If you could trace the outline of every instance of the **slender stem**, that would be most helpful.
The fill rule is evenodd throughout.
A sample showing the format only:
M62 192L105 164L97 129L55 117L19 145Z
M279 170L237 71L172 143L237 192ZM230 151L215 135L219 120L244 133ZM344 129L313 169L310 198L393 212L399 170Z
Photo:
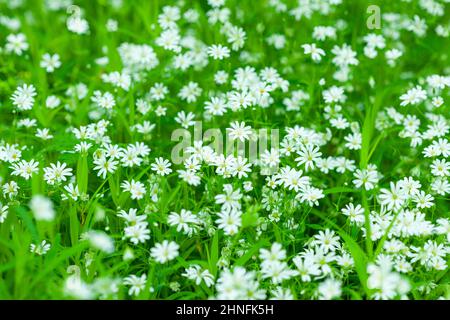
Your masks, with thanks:
M371 232L370 213L370 209L368 204L367 195L365 190L363 190L362 193L362 198L364 210L365 220L365 224L366 234L365 238L366 250L369 257L370 258L374 257L373 256L373 243L371 237Z

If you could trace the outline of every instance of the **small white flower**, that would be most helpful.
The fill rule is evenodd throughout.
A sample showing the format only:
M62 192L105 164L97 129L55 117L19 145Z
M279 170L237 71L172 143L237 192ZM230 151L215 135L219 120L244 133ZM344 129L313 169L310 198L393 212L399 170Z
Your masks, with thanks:
M104 252L110 254L114 252L114 242L111 237L110 237L105 233L101 231L97 231L91 230L93 231L88 231L86 235L85 236L86 239L88 239L92 247Z
M34 253L37 255L45 255L51 248L51 244L46 242L46 240L43 240L42 242L36 245L37 244L30 244L30 252Z
M61 65L60 58L58 54L50 55L49 53L45 53L42 58L41 63L40 61L40 66L46 70L47 72L51 73L56 69L58 69Z
M306 44L302 45L302 47L304 50L304 54L308 54L311 55L312 60L316 62L320 62L322 58L322 56L325 56L325 51L322 49L317 47L316 44L312 43L313 44Z
M45 197L41 195L34 195L31 200L30 203L30 208L32 211L36 220L48 221L52 221L55 217L55 213L52 201L46 197Z
M161 243L156 243L154 247L150 249L151 255L153 259L162 264L174 259L178 256L179 245L176 243L172 241L165 240Z

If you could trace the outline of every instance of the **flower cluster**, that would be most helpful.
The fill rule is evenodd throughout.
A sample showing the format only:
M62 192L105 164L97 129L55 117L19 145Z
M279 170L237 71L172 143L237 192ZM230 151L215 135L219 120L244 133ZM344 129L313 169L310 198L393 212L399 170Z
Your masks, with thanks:
M154 299L449 299L450 217L450 109L448 0L414 0L386 1L380 12L381 26L373 28L362 1L339 0L253 1L222 0L188 1L104 1L100 4L73 0L0 1L0 236L3 285L0 298Z

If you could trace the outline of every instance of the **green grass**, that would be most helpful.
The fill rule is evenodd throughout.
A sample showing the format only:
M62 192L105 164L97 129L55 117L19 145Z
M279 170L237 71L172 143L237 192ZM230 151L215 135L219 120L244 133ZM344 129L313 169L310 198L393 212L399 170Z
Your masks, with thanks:
M426 77L437 74L449 77L449 38L437 36L436 25L448 25L449 5L439 1L445 8L444 16L431 16L417 2L378 1L383 13L397 13L405 19L418 15L428 24L425 37L420 37L383 18L381 30L368 30L366 8L377 1L346 1L331 9L328 15L317 12L298 21L287 12L278 12L265 1L226 1L231 23L244 29L246 36L244 47L224 60L208 60L208 65L181 71L173 67L174 53L157 46L155 40L163 30L157 19L165 6L179 4L182 14L192 7L198 14L198 21L190 24L182 17L177 24L183 36L190 34L205 45L220 44L230 47L219 23L209 24L207 12L211 7L206 1L124 1L116 8L108 1L77 1L89 23L89 35L78 35L68 31L65 23L68 16L64 8L54 11L48 9L45 1L25 1L17 8L0 0L0 15L20 20L20 30L12 31L0 23L0 147L16 144L23 148L21 159L39 161L39 170L28 180L12 175L11 164L0 159L0 185L13 181L21 188L13 198L0 191L0 205L9 205L8 216L0 226L0 299L59 299L78 298L64 291L64 284L75 265L83 281L92 289L98 279L117 280L118 290L112 294L94 294L95 299L207 299L218 295L217 286L198 285L181 274L193 263L210 272L217 282L227 268L244 267L248 272L255 271L259 286L271 297L271 291L279 287L289 289L295 299L317 299L320 285L327 278L340 280L342 292L336 299L372 299L376 290L368 288L369 266L388 253L384 247L398 221L399 212L391 212L393 219L377 240L372 240L371 211L380 213L379 190L410 175L422 184L421 189L435 198L433 207L421 210L430 223L449 218L450 206L448 194L440 195L432 190L431 158L424 157L421 151L439 138L423 139L422 146L410 147L410 139L398 136L404 127L386 116L388 106L405 115L415 115L421 122L418 130L423 134L434 121L428 114L444 117L445 126L449 125L448 87L439 94L446 102L437 109L429 103L436 94L428 92L427 102L401 107L399 97L417 84L427 88ZM311 184L323 191L324 196L315 207L294 200L296 192L277 185L280 203L276 211L263 208L265 178L255 165L246 179L224 177L215 172L215 167L201 164L201 185L194 187L181 180L177 172L183 165L172 165L172 174L157 177L150 166L158 156L168 160L177 141L171 141L172 131L181 127L174 119L181 110L194 113L196 121L202 121L203 131L216 127L224 132L233 121L242 121L256 129L265 128L280 129L280 142L287 133L286 128L300 126L324 134L330 129L331 138L319 146L324 158L341 156L354 161L355 168L364 169L373 163L383 176L372 191L355 187L353 173L309 171L295 162L296 155L282 157L280 167L290 166L311 177ZM260 249L269 249L275 241L283 246L290 269L295 270L292 259L307 249L314 236L324 229L334 229L344 249L353 258L354 266L347 272L333 261L331 274L303 282L298 274L278 284L263 276ZM204 104L211 97L234 90L230 81L221 87L214 82L214 74L222 69L233 79L236 68L252 66L258 73L266 67L273 67L290 84L287 92L277 89L270 93L274 101L266 108L255 106L211 118L205 117ZM106 135L113 143L122 147L142 141L152 150L139 167L118 166L118 170L102 179L93 168L93 153L102 145L97 141L87 141L94 145L83 155L72 151L78 141L70 130L106 119L110 122ZM142 81L134 81L128 92L101 81L101 76L125 68L117 49L124 42L151 45L160 61L157 67L142 73ZM407 295L411 299L450 298L448 265L438 271L413 261L411 270L400 275L412 286ZM333 85L342 86L347 96L340 112L347 120L358 124L362 139L359 151L346 148L344 137L351 131L333 128L326 116L323 92ZM230 236L217 226L216 219L222 207L214 201L226 183L243 192L241 222L238 233ZM44 181L44 169L58 160L73 169L73 183L88 199L62 201L66 182L52 186ZM136 207L139 215L145 214L151 238L144 243L134 244L124 237L125 222L116 213ZM168 215L183 209L209 215L209 219L197 234L188 237L167 224ZM345 42L357 52L358 66L351 66L349 80L341 82L335 80L332 48ZM34 84L37 93L32 111L18 111L9 98L21 84ZM52 222L35 220L29 201L37 194L46 196L54 205L56 216ZM164 264L155 262L150 253L151 248L165 240L174 241L180 246L178 257ZM114 253L106 253L93 248L81 235L91 230L102 230L114 241ZM383 34L386 39L386 46L374 60L365 57L363 37L370 33ZM449 236L435 234L397 238L408 248L421 247L430 239L449 249ZM21 56L5 52L6 36L19 31L26 36L29 48ZM363 205L365 222L357 228L340 211L350 202ZM95 90L112 92L117 103L109 113L98 107L90 99ZM314 26L337 26L345 21L347 28L337 29L337 37L322 42L312 39ZM178 97L178 92L190 81L198 82L203 92L195 103L188 103ZM148 276L140 295L130 296L122 280L131 274ZM134 199L120 187L123 180L143 182L147 191L142 199ZM299 89L310 96L297 111L287 111L284 100ZM40 65L42 54L59 53L62 66L49 74ZM327 53L320 63L313 63L300 45L314 42ZM161 101L150 100L149 90L156 83L164 83L171 92ZM385 50L402 47L403 54L392 68L386 64ZM79 83L85 83L87 92L86 98L69 97L65 91ZM279 33L286 37L286 45L279 50L268 44L267 37ZM39 244L44 239L52 248L43 256L30 252L30 244ZM149 134L139 134L132 126L148 120L157 127ZM49 95L61 97L61 105L54 109L47 108L44 103ZM144 115L138 112L137 99L147 99L152 111ZM43 140L35 136L35 128L48 128L54 139ZM28 129L17 125L24 118L36 119L36 127ZM105 26L108 19L118 20L118 30L110 33ZM154 111L160 105L167 108L167 115L158 117ZM252 182L253 190L244 193L243 180ZM126 261L122 255L131 248L135 258ZM418 209L409 199L402 207L407 210ZM149 191L154 184L159 198L155 202ZM380 128L379 121L384 114L388 119L386 128ZM103 66L94 61L106 56L110 62ZM284 0L288 9L295 8L297 1ZM398 38L389 37L389 28L399 32ZM241 52L258 58L248 63ZM177 292L169 285L176 282L181 286ZM440 138L450 139L448 128ZM93 112L101 110L99 118L94 120ZM431 285L430 291L422 290L423 285ZM411 259L406 253L396 258ZM449 255L442 257L449 264ZM320 78L327 81L319 86Z

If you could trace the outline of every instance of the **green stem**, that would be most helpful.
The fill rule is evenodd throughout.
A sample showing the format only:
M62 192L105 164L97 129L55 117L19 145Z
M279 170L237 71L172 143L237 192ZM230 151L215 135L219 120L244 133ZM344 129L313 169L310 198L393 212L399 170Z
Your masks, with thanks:
M365 224L366 234L365 238L366 250L369 257L370 258L374 257L373 256L373 242L371 238L371 234L370 213L370 209L368 203L366 192L364 189L362 192L362 198L364 210L365 220Z

